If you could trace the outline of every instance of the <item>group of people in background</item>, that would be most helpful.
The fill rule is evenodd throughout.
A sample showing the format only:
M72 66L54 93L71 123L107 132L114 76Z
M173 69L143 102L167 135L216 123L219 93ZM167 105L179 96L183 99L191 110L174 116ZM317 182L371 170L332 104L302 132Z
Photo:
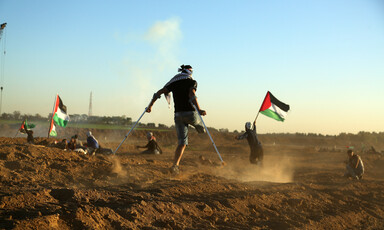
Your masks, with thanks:
M208 113L200 107L196 97L197 86L197 82L192 78L193 70L190 65L181 65L178 72L173 78L154 94L150 103L145 112L150 113L155 102L163 95L168 98L172 92L174 104L174 119L178 142L174 155L173 164L169 171L173 174L179 174L179 165L185 149L188 144L188 126L190 125L194 127L198 133L205 133L202 118L198 116L204 116ZM255 123L246 122L245 127L245 132L241 135L234 137L238 140L247 139L250 149L249 161L253 164L260 164L263 160L264 154L262 145L257 136ZM69 141L64 138L65 149L84 153L85 154L95 155L97 153L112 153L112 149L107 149L101 148L99 143L89 130L87 133L87 142L85 146L79 139L77 135L72 136ZM353 150L348 150L348 155L349 159L346 166L347 170L345 176L357 179L361 179L364 172L364 168L363 163L359 155L354 154ZM147 132L148 143L144 146L135 146L138 148L147 148L141 153L146 154L162 154L162 151L155 138L152 132ZM33 143L32 130L28 137L28 142Z
M106 153L108 154L113 152L111 149L107 148L102 148L99 143L99 142L93 135L91 131L88 131L86 135L87 135L86 144L83 144L79 139L77 134L71 137L70 140L64 139L62 141L64 149L65 150L73 151L86 154L92 155L96 155L96 153Z

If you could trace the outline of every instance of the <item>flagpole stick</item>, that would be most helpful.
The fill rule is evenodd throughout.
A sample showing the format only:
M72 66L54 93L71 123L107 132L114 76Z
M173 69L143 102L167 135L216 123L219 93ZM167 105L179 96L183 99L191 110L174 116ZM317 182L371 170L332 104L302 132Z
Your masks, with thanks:
M48 132L48 139L50 136L50 132L52 127L53 119L54 113L53 115L56 104L58 94L57 94L54 100L53 109L52 108L52 113L50 121L50 124Z
M212 138L208 129L205 124L205 123L202 118L202 117L199 112L196 106L191 102L191 104L194 108L198 114L200 118L200 120L201 120L208 135L213 145L215 150L216 150L216 152L218 155L223 166L224 164L225 166L225 163L222 158Z
M19 129L16 133L14 137L15 139L18 134L20 130L20 127ZM23 125L24 123L25 125L24 121L25 123L25 118L22 123L22 127Z
M268 90L266 95L266 96L265 96L263 101L258 112L254 121L255 124L256 122L256 121L260 112L263 105L266 99L267 94L268 96L269 91Z
M133 130L141 119L146 112L150 104L148 104L148 105L145 109L144 111L139 118L131 128L129 132L126 134L124 139L123 140L113 153L113 154L117 154L116 153L121 146L127 138L129 135Z
M19 130L18 130L15 135L14 137L15 139L18 134L19 132Z
M256 119L255 117L254 123L256 123L256 121L260 112L261 111L259 111L256 116Z

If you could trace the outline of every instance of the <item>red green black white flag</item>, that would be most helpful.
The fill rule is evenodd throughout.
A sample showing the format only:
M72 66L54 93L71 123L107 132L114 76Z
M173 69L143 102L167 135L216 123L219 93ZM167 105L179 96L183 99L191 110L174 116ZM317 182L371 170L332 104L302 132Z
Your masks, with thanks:
M62 127L66 127L67 124L69 120L69 117L67 113L67 108L63 103L59 95L57 95L55 105L53 117L53 119L57 125L61 126Z
M276 98L268 91L261 107L259 111L261 113L265 115L278 121L284 121L288 111L290 108L290 106L280 101Z
M36 127L35 126L34 124L29 124L27 123L27 119L25 119L22 123L20 128L19 129L20 132L22 133L26 133L26 130Z
M55 124L62 127L66 127L67 124L69 120L69 116L67 112L67 108L63 103L59 95L57 95L55 101L53 112L53 115L50 126L49 133L50 136L57 136Z
M49 136L57 136L56 128L54 122L53 124L53 120L52 119L51 127L49 132Z

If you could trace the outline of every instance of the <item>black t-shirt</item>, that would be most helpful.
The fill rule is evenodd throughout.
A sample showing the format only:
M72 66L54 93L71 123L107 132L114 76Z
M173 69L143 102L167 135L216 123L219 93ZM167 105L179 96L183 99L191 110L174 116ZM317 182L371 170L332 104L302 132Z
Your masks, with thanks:
M189 93L192 87L196 90L197 86L197 82L195 80L191 79L182 79L184 80L179 80L172 83L164 87L168 90L173 93L173 97L174 103L175 112L188 111L194 111L194 109L190 103L189 100Z
M144 147L147 147L147 150L153 151L157 150L157 144L155 140L150 140L146 146Z

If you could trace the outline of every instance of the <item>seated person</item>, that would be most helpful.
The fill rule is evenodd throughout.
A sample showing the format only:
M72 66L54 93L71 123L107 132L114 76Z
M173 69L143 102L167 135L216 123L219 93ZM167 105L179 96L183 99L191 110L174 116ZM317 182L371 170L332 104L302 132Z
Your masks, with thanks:
M162 151L158 144L157 145L156 139L153 135L153 133L152 132L148 132L147 135L148 142L147 145L143 146L135 146L138 148L147 148L147 150L145 150L142 152L140 153L145 154L162 154Z
M69 141L66 139L62 139L62 140L59 144L56 140L54 143L54 145L60 148L64 148L65 152L67 150L69 150Z
M73 150L77 148L83 148L83 146L82 142L78 139L78 135L77 134L73 136L72 135L70 142L70 148Z
M351 177L358 180L362 179L362 177L364 173L364 166L362 161L359 155L355 154L354 153L352 149L349 149L347 152L348 157L348 161L346 161L346 168L347 172L343 175L346 177Z
M93 135L92 135L91 131L88 131L87 136L87 152L92 155L95 155L96 152L100 147L99 143Z
M97 151L97 153L105 153L110 154L108 153L113 153L112 149L106 148L102 148L96 138L92 135L91 131L90 130L87 134L87 150L86 150L89 154L94 155L95 155Z
M77 134L73 136L72 136L70 140L68 145L69 149L73 150L80 149L85 149L85 147L84 147L82 142L78 139L78 135Z

